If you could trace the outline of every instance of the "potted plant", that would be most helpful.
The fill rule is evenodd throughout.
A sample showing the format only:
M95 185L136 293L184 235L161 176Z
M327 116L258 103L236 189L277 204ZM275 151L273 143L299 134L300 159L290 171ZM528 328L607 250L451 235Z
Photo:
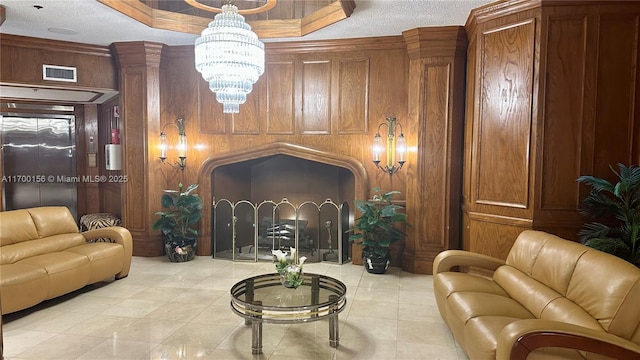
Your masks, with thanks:
M201 219L201 211L203 204L201 198L196 194L191 194L199 185L193 184L183 191L183 184L179 183L178 190L165 190L161 200L163 210L155 213L161 217L152 224L154 230L161 230L163 239L165 246L165 252L171 262L183 262L192 260L195 255L197 244L198 231L195 225Z
M617 183L613 184L605 179L589 176L580 176L576 181L592 187L589 195L581 201L579 212L583 215L598 220L585 224L579 234L580 241L588 246L620 257L640 267L640 167L636 166L628 167L622 164L618 164L618 172L610 167L618 179Z
M380 188L373 188L374 193L373 200L355 200L355 206L362 215L355 220L355 225L348 230L353 234L349 236L349 241L354 242L359 245L364 247L362 255L364 260L364 266L369 273L381 274L385 273L390 263L390 259L389 246L394 243L404 238L405 234L401 224L407 224L407 215L400 211L403 207L392 203L395 195L401 193L398 191L393 191L382 193Z

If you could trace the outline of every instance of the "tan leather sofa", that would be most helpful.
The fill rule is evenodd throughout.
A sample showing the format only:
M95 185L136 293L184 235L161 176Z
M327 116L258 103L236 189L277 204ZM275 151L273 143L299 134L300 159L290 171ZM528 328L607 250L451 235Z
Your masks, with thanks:
M41 302L74 291L87 285L114 277L118 279L128 276L132 253L132 241L130 232L122 227L111 227L92 230L80 233L73 217L66 207L39 207L33 208L0 212L0 295L1 313L5 314L28 308ZM93 238L109 237L115 242L90 242Z
M519 235L505 261L479 254L458 250L447 250L436 256L433 267L435 297L441 315L461 347L472 360L495 359L640 359L640 268L616 257L540 231L526 230ZM466 272L451 271L453 269L472 269Z

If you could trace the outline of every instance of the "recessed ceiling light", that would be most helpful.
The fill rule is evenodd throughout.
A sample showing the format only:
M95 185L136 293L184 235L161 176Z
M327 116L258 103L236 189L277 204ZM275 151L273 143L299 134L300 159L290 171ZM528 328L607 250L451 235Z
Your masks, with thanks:
M50 27L52 28L48 28L48 31L52 33L60 34L65 35L76 35L77 33L76 31L71 29L62 28Z

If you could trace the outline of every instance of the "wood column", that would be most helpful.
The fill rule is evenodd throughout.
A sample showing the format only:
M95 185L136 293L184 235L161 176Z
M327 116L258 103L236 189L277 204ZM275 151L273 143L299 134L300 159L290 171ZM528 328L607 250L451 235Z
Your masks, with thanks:
M133 256L158 256L163 254L163 247L159 232L151 230L151 225L156 217L154 213L160 210L160 198L164 184L161 174L155 170L155 159L153 151L149 151L149 138L158 138L160 131L160 63L163 45L149 42L114 43L114 49L117 57L120 74L121 124L121 142L123 149L123 161L122 174L127 176L128 181L122 186L122 217L123 225L130 230L133 238Z
M464 113L464 80L467 42L464 27L450 27L418 28L403 32L410 60L409 77L408 122L411 126L407 133L418 133L416 165L407 176L407 200L406 211L415 221L408 226L402 262L403 270L415 273L431 274L434 256L446 249L457 249L460 245L460 198L462 163Z

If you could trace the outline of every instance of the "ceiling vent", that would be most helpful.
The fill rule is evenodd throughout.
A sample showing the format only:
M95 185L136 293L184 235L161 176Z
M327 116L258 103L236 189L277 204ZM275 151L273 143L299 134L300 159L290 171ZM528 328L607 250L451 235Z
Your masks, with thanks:
M77 82L77 68L73 67L60 66L52 65L43 65L43 80L55 81L72 82Z

